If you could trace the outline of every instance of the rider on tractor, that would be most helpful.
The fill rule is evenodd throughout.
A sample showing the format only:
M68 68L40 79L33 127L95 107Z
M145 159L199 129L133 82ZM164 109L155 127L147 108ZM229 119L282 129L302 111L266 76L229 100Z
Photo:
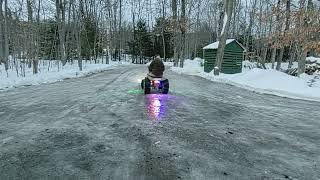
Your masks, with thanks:
M158 55L151 63L148 68L149 70L148 76L150 76L152 78L162 78L163 74L164 70L165 72L165 67L163 62L162 61Z

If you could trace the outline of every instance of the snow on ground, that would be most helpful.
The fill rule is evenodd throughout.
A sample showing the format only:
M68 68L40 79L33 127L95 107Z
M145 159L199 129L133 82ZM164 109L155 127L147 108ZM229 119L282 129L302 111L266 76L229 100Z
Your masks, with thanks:
M13 67L8 70L8 78L6 72L4 69L4 64L0 65L0 89L9 89L15 87L24 86L35 85L43 83L50 83L58 81L62 81L63 79L70 78L79 77L103 71L122 64L129 64L129 62L121 61L120 62L116 61L110 61L110 64L104 64L100 63L96 64L92 61L83 61L83 70L79 71L78 63L75 61L72 63L68 63L64 66L62 66L60 61L52 61L41 60L39 63L39 73L35 75L33 73L32 68L25 67L25 77L23 77L21 72L20 65L18 68L18 76L16 69Z
M282 65L280 66L282 70L287 70L288 68L289 63L288 62L284 62L280 64ZM268 69L272 69L272 63L266 63L266 68ZM297 68L298 66L298 62L293 62L292 68ZM276 63L277 64L275 61L274 67L276 67Z
M174 63L172 62L164 62L164 65L167 66L173 66Z
M301 99L315 100L320 101L320 75L313 75L311 76L304 74L300 77L296 77L288 75L285 73L270 69L263 70L265 69L251 68L243 68L243 73L233 74L220 74L220 76L214 76L213 73L205 73L201 64L201 60L197 59L195 60L185 60L184 68L172 67L171 69L176 72L182 74L194 75L203 77L212 81L222 82L262 93L272 94L280 96ZM288 64L283 62L282 68L286 69ZM247 66L251 62L244 62L243 64ZM295 62L293 66L298 66Z
M173 66L173 62L163 62L165 66ZM147 63L146 62L146 66L149 66L150 65L152 61L151 61Z
M306 61L307 59L307 62L320 64L320 58L314 57L307 57Z
M252 69L257 68L257 64L249 61L243 61L243 71L247 71ZM281 64L281 70L287 70L288 68L289 63L288 62L284 62L282 63ZM267 69L272 69L272 63L266 63L265 65ZM298 67L298 63L297 62L293 62L293 64L291 68L296 68ZM276 67L276 63L275 61L274 67Z
M171 71L172 70L179 73L183 73L191 75L198 75L202 73L203 71L203 66L202 68L201 64L203 61L199 58L197 58L193 60L185 60L184 63L184 68L175 67L171 67Z

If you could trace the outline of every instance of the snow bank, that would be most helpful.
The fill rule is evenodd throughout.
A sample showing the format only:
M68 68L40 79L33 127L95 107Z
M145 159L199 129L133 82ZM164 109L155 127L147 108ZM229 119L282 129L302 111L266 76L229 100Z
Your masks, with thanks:
M247 60L245 61L243 61L243 71L246 71L252 69L257 68L257 63L255 62L251 62ZM281 65L281 69L283 70L287 70L288 68L289 63L287 62L282 62ZM265 63L266 68L268 69L272 69L272 63ZM298 62L293 62L293 64L291 68L297 68L298 66ZM274 67L276 67L276 63L275 61Z
M207 73L203 72L203 69L197 61L185 60L185 68L172 67L171 69L176 72L181 74L196 75L207 79L213 81L221 82L231 84L243 88L255 91L262 93L272 94L280 96L294 98L320 101L320 76L316 75L310 76L305 74L300 77L296 77L288 75L285 73L270 69L265 70L256 68L251 69L245 68L242 73L234 74L220 74L220 76L214 76L213 73ZM248 62L243 64L248 65Z
M164 65L167 66L173 66L174 63L172 62L164 62Z
M288 68L289 63L288 62L284 62L280 64L282 65L279 67L283 70L287 70ZM266 68L268 69L272 69L272 63L266 63ZM293 64L291 68L297 68L298 66L298 62L293 62ZM275 61L274 67L276 68L277 63Z
M25 68L25 77L22 76L20 71L18 77L15 69L8 69L8 78L6 72L4 69L4 64L0 65L0 89L9 89L15 87L24 86L37 85L43 83L50 83L58 81L62 81L64 79L77 77L81 77L86 75L95 73L103 71L122 64L129 64L126 62L116 62L110 61L110 64L99 64L89 63L89 61L83 61L83 71L79 71L79 68L77 62L73 63L69 63L64 66L58 65L52 62L51 66L48 62L50 61L39 61L39 74L34 75L31 68Z
M320 64L320 58L312 57L308 57L307 56L306 61L310 63L315 63Z
M199 58L197 58L193 60L185 60L184 63L184 68L174 67L170 68L174 71L177 72L183 72L190 75L196 75L202 72L203 72L203 66L202 68L201 63L203 63L203 60Z

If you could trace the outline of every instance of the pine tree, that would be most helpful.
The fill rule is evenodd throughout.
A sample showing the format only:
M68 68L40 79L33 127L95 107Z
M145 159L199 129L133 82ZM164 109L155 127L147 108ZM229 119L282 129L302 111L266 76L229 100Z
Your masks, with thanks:
M133 40L129 42L128 41L129 48L129 52L131 55L138 56L140 60L140 63L142 63L142 60L154 56L154 52L151 38L151 34L147 31L146 22L145 22L141 20L137 22L137 27L135 30L135 36Z

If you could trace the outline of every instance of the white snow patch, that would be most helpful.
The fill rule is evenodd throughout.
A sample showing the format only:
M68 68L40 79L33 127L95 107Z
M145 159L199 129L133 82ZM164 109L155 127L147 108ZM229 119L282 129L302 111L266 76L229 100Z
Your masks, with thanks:
M184 68L175 67L171 67L171 71L172 70L176 72L178 72L185 73L191 75L198 75L198 74L203 72L203 66L202 68L201 63L203 63L203 60L199 58L192 60L185 60L184 63Z
M167 66L173 66L174 63L172 62L164 62L164 65Z
M72 63L68 63L63 67L59 61L51 61L50 65L48 61L43 61L42 59L39 63L39 73L34 75L32 69L33 68L25 68L25 77L22 76L21 71L19 66L19 78L17 75L15 68L9 69L8 72L8 78L6 72L4 69L4 64L0 65L0 89L8 89L21 86L25 86L36 85L44 83L50 83L58 81L62 81L64 79L84 76L90 74L97 73L105 70L110 69L116 66L124 64L129 64L131 63L119 61L121 62L114 61L110 61L110 64L96 64L92 61L83 61L83 70L80 72L77 61L75 61ZM57 64L57 63L59 63L59 69Z
M282 62L280 68L283 70L287 70L288 68L289 63L287 62ZM266 68L268 69L272 69L272 63L266 63ZM298 66L298 62L293 62L293 64L291 68L297 68ZM274 68L276 68L276 62L274 65Z
M307 57L306 60L307 62L320 64L320 58L314 57Z
M305 74L299 77L290 76L285 73L270 69L261 69L255 68L251 69L245 68L242 73L234 74L224 74L222 73L218 76L214 76L213 72L209 73L205 73L200 65L197 61L191 60L186 60L184 68L172 67L171 70L178 73L183 74L194 75L202 77L207 79L213 81L221 82L231 84L243 88L263 93L271 94L286 97L301 99L313 100L320 101L320 75L314 75L310 76Z
M216 42L215 42L204 47L203 49L218 49L219 43L219 41L218 41ZM226 41L226 45L236 40L234 39L227 39Z
M257 64L256 62L252 62L245 60L247 61L243 61L243 71L249 70L252 69L257 68ZM283 70L287 70L288 68L289 63L287 62L282 62L281 65L281 69ZM265 63L266 68L268 69L272 69L272 63ZM293 62L292 68L297 68L298 66L298 62ZM274 67L276 67L276 63L275 62Z

